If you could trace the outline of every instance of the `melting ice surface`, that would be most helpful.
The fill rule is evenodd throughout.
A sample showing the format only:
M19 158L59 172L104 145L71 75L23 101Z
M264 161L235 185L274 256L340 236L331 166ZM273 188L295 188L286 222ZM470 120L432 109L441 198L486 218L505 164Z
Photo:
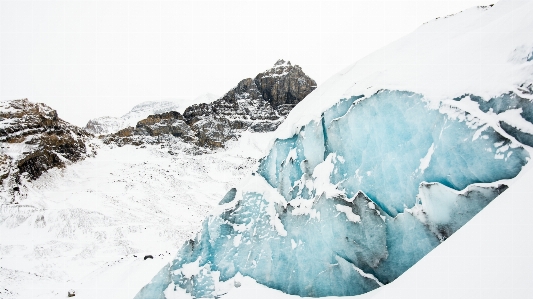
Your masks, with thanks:
M201 233L181 248L176 259L139 292L136 298L171 298L179 287L197 298L213 298L226 292L222 286L239 273L253 278L260 283L287 293L310 297L354 295L365 293L392 281L457 230L507 188L500 180L514 178L530 158L528 153L520 144L519 133L503 128L507 137L474 116L451 105L429 103L418 93L385 90L368 97L354 97L343 100L323 113L320 122L311 122L290 139L277 140L267 157L263 159L258 170L259 176L251 177L248 186L231 190L220 202L222 213L205 220ZM481 111L499 113L482 106L491 102L478 102Z

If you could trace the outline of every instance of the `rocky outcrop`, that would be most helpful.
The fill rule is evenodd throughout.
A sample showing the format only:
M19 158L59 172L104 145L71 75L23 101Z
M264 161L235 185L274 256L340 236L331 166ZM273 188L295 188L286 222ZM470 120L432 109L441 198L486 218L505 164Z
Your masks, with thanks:
M105 116L89 120L85 128L86 131L95 135L103 135L112 134L129 127L134 127L138 121L142 120L151 115L160 114L172 111L176 111L181 113L190 105L201 103L209 103L218 98L215 95L208 93L191 100L181 99L174 102L172 101L161 101L157 102L153 101L149 101L141 103L135 106L127 113L120 117L115 117Z
M150 136L171 135L175 137L179 137L186 141L194 141L194 133L187 124L183 116L179 112L172 111L161 114L151 115L145 119L138 122L134 133L138 135Z
M187 124L183 116L179 112L173 111L163 113L161 114L151 115L137 123L136 127L129 127L104 137L104 144L115 143L119 145L127 144L140 145L144 143L156 143L162 139L157 137L164 137L171 136L180 138L185 141L194 143L196 140L195 134ZM168 138L162 138L166 140Z
M169 101L162 101L158 102L152 101L147 101L134 106L129 112L120 117L112 117L108 116L91 119L85 127L86 131L95 135L103 135L115 133L122 129L135 125L139 121L144 119L150 115L158 114L173 111L183 110L182 104Z
M0 103L0 179L2 183L0 193L6 202L13 202L23 180L32 180L37 178L48 169L55 167L64 167L67 163L80 160L93 153L88 148L87 141L90 136L87 132L60 119L55 110L42 103L32 103L25 99L4 102Z
M221 98L210 103L196 104L188 107L182 115L176 112L152 115L145 119L138 122L135 128L127 128L104 138L105 143L115 142L119 144L128 143L139 144L143 142L138 138L132 136L160 136L164 134L179 137L185 141L206 148L216 148L223 147L226 141L239 138L241 132L245 130L256 132L266 132L275 130L295 105L316 88L316 82L305 74L299 66L294 66L289 62L280 59L272 68L257 75L254 79L248 78L241 81Z
M211 147L221 146L229 139L237 138L240 130L250 130L256 132L265 132L275 130L294 106L316 88L316 82L305 74L299 66L292 66L290 62L278 60L273 68L259 74L253 79L249 78L243 80L221 98L209 104L190 106L184 112L184 116L191 127L196 133L199 145Z
M254 82L261 94L263 99L267 101L279 113L285 115L297 104L311 92L316 88L316 82L305 74L299 66L291 66L291 62L286 62L279 60L274 67L264 72L259 74L255 77Z

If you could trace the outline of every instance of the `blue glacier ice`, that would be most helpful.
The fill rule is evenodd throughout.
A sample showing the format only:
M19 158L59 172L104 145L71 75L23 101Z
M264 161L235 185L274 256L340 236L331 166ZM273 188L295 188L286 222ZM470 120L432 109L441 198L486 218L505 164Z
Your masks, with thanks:
M224 294L223 282L230 281L239 273L269 287L291 294L314 297L356 295L370 291L394 280L456 231L508 187L501 181L515 177L530 158L528 153L518 142L508 139L478 118L449 104L436 105L425 100L422 95L410 92L383 90L367 97L359 96L343 99L322 114L319 120L310 122L291 138L276 141L270 152L260 163L257 176L250 177L247 184L232 190L220 201L220 214L205 219L201 232L180 249L175 260L138 293L137 298L162 298L179 287L195 298L215 298ZM489 104L494 112L499 104Z
M520 109L520 116L529 123L533 123L533 103L531 100L524 98L513 92L509 92L496 97L491 98L486 101L481 97L473 95L464 95L460 97L454 98L454 100L459 101L467 97L478 103L480 111L486 112L490 112L498 114L515 109ZM525 132L501 120L499 124L502 129L522 143L533 147L533 135L527 132Z
M420 181L437 182L460 191L472 183L485 183L513 177L520 171L527 153L521 149L506 152L510 157L502 159L494 159L499 148L508 148L510 142L489 127L476 140L475 133L485 124L464 114L464 120L454 119L436 109L428 109L421 95L397 91L382 91L368 99L351 104L344 115L335 107L324 113L321 124L310 123L297 135L290 139L278 141L268 157L262 161L259 171L288 201L302 193L309 198L314 196L298 184L304 174L311 175L310 171L330 153L334 153L343 160L336 163L330 181L350 197L362 190L389 215L394 216L403 209L414 205ZM289 163L283 163L290 151L294 151ZM430 162L427 166L420 160L426 157Z

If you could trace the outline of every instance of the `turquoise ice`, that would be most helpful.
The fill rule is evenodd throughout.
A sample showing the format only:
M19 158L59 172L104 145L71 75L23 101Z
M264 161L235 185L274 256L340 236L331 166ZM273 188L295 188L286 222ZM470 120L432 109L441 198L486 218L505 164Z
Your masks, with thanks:
M213 298L224 294L218 285L233 278L238 273L251 277L260 283L290 294L313 297L355 295L370 291L395 279L457 230L508 187L501 181L516 176L529 159L528 153L518 142L509 140L478 118L446 104L436 105L425 100L422 95L410 92L383 90L369 97L358 96L343 100L323 113L319 121L310 122L291 138L276 141L268 156L263 159L250 187L232 189L220 202L223 212L204 221L203 228L196 238L183 245L171 265L163 270L135 298L165 298L165 294L181 287L196 298Z

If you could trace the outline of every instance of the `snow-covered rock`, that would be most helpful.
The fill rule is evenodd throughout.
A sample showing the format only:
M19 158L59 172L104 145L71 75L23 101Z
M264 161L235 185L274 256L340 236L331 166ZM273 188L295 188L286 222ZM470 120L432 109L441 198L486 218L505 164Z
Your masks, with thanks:
M131 126L135 126L137 122L145 118L150 115L173 111L179 111L185 109L182 104L176 102L164 101L159 102L151 101L147 101L134 106L130 111L121 117L112 117L106 116L93 119L88 122L85 128L88 132L97 135L104 135L114 133L120 130Z
M248 78L241 81L221 98L209 104L194 105L186 109L183 114L191 128L195 131L200 146L209 147L222 147L226 141L239 138L241 132L245 130L256 132L266 132L275 130L284 119L287 114L316 87L316 82L305 74L300 67L279 59L272 68L256 75L254 79Z
M1 202L18 202L20 195L24 195L25 181L37 179L43 172L55 167L63 167L73 162L78 161L90 155L94 154L88 141L90 137L85 131L60 119L55 110L42 103L33 103L25 99L0 102L0 174L1 186L0 192Z
M106 116L93 119L89 121L85 127L86 130L91 133L97 135L105 135L115 133L123 129L130 127L135 127L137 123L151 115L160 114L172 111L183 113L186 108L194 104L210 103L218 98L215 94L207 93L194 98L193 100L181 99L177 101L149 101L141 103L135 106L126 114L120 117L114 117Z
M154 136L159 136L163 134L172 135L203 148L221 148L227 141L238 139L244 131L261 132L267 132L274 131L285 118L292 108L310 93L316 86L315 81L308 77L299 66L292 66L290 62L280 60L270 69L257 75L254 79L248 78L243 80L221 98L210 103L195 104L185 109L183 115L176 111L171 113L151 115L145 119L139 121L136 125L125 128L104 138L106 143L112 142L117 144L151 142Z

